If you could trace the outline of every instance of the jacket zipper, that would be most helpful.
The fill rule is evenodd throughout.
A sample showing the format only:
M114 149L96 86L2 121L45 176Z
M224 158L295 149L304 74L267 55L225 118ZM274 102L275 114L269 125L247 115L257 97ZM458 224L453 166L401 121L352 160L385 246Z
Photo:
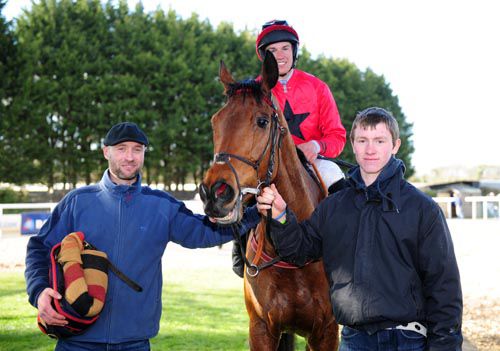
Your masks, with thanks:
M120 196L119 202L118 213L118 233L117 237L118 239L116 245L117 243L117 253L115 258L117 262L120 255L121 240L122 226L122 213L123 201L124 197ZM107 336L108 342L110 339L112 326L113 312L110 304L109 309L108 334L108 338ZM116 283L113 289L113 300L116 300L116 296L118 289L116 289Z

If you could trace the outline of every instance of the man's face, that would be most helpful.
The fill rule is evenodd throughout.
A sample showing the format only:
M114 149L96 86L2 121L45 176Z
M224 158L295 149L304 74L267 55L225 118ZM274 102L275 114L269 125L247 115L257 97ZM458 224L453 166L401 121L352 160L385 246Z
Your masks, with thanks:
M117 184L132 184L141 170L144 162L145 146L139 143L130 141L120 143L113 146L105 146L103 150L104 156L108 161L111 179Z
M289 42L277 42L267 46L266 50L270 51L274 56L278 63L279 73L280 76L285 76L289 72L292 67L293 63L293 45Z
M394 145L391 134L385 123L379 123L374 128L370 127L362 127L358 125L354 132L354 136L352 144L353 150L355 154L356 160L360 167L362 177L367 186L374 182L384 167L388 162L392 155L396 154L400 146L400 139L397 139Z

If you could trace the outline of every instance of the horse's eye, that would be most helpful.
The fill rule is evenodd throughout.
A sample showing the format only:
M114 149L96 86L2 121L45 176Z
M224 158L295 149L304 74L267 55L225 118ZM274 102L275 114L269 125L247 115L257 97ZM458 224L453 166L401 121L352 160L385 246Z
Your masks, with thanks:
M269 121L266 117L258 117L257 119L257 123L258 127L263 128L264 128L268 125Z

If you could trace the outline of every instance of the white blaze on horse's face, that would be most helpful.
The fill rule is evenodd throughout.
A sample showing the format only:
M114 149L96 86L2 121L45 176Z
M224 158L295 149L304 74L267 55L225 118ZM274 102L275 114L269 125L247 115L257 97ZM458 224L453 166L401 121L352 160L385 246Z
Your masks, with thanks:
M266 50L272 52L278 64L279 74L280 76L284 76L291 70L293 63L293 48L291 42L278 42L269 45Z

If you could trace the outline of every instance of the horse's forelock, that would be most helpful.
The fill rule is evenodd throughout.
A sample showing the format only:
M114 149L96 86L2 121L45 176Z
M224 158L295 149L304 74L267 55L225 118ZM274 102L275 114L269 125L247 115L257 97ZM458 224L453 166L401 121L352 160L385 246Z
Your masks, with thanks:
M247 94L250 94L256 99L258 103L260 103L263 95L261 84L262 82L251 79L246 80L229 84L226 94L228 98L242 93L245 98Z

